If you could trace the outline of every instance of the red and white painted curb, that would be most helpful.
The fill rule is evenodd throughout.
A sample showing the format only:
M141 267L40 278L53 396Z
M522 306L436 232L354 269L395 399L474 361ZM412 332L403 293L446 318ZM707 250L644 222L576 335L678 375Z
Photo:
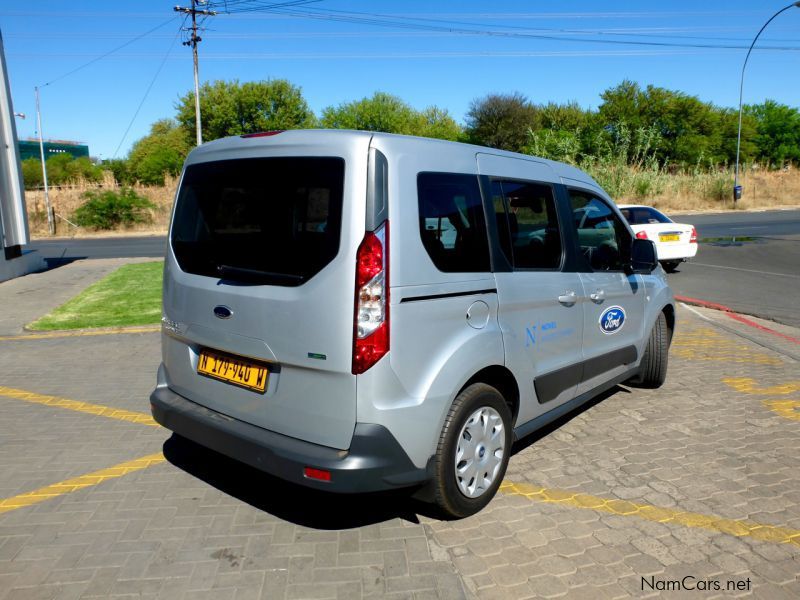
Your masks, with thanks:
M724 312L727 316L736 321L796 344L800 345L800 339L774 330L770 328L755 322L748 318L736 312L731 308L721 304L694 298L676 295L675 300L691 305L699 306Z

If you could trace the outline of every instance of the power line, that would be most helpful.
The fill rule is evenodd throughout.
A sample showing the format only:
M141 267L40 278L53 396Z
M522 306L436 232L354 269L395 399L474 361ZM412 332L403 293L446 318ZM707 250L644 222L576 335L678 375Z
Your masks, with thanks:
M243 13L262 12L268 12L273 9L278 8L286 8L294 6L302 6L319 2L322 0L286 0L283 2L273 2L266 0L211 0L208 6L213 6L218 13L231 15Z
M316 31L294 32L256 33L223 33L218 30L214 29L214 39L242 40L257 39L293 39L367 37L373 36L390 37L462 37L467 35L461 32L441 31L375 31L371 32L355 31L336 31L330 32ZM576 30L574 35L618 35L674 39L693 39L713 41L749 42L751 38L727 37L695 36L641 32L586 30ZM44 39L116 39L118 35L107 33L85 32L58 32L45 34L35 33L10 34L5 38ZM764 42L779 43L796 43L797 39L763 38ZM151 39L171 39L172 35L164 34L151 35Z
M174 47L175 43L180 35L182 30L182 25L176 33L171 42L165 55L157 69L131 119L111 159L116 158L116 157L138 115L159 75L162 70Z
M175 20L176 17L172 17L153 28L131 39L117 47L83 64L60 76L45 83L38 87L46 87L71 75L107 57L128 46L152 33Z
M562 36L568 31L560 31L561 35L553 33L532 33L516 31L501 31L481 29L470 29L463 27L463 22L449 22L431 18L392 17L383 14L318 8L301 10L277 7L273 11L302 18L376 26L415 30L456 32L468 35L508 38L531 39L601 44L606 45L620 45L712 49L746 49L747 46L724 44L710 44L678 43L638 40L614 40L599 38L581 39ZM472 23L467 23L471 27L476 25ZM502 26L511 28L516 26ZM777 47L770 49L784 49Z

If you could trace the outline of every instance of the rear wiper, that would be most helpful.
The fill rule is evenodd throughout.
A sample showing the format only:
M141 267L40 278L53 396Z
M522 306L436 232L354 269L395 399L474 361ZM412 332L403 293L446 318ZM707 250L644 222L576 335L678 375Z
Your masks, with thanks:
M280 281L286 281L298 283L305 279L303 276L290 274L264 271L226 265L218 265L217 270L222 278L228 278L231 276L237 276L251 282Z

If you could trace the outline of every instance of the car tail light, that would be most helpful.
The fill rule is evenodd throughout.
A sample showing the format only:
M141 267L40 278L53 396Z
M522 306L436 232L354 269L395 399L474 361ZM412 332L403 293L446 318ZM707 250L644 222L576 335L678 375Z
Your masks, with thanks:
M361 374L370 368L389 351L389 286L388 259L389 225L388 221L375 232L367 232L357 251L355 293L354 336L352 364L352 374Z
M635 234L635 236L638 240L639 239L647 240L648 238L647 233L644 231L640 231Z
M304 467L304 475L306 478L313 479L321 481L330 482L331 480L331 475L330 471L311 467Z
M690 236L690 243L698 243L696 227L692 227L691 233Z

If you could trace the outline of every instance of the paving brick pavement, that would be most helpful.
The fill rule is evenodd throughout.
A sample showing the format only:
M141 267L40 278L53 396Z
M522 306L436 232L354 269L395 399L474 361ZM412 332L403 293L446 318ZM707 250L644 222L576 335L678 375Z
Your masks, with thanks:
M0 600L26 598L524 598L528 597L603 598L659 596L663 592L646 588L690 576L700 580L750 582L750 591L693 592L692 597L794 598L800 596L800 543L774 543L748 536L581 507L579 502L542 502L517 493L502 493L479 515L460 521L441 521L403 494L332 496L294 487L151 427L0 397L0 497L8 497L162 450L167 462L27 507L0 514ZM619 387L578 413L517 446L506 479L523 489L546 488L558 499L581 494L800 531L800 468L797 421L771 408L770 401L800 401L790 382L800 382L797 362L720 329L681 308L668 381L659 391ZM144 412L160 354L157 334L0 342L0 385ZM753 385L731 384L737 377L753 379ZM778 385L790 393L770 394Z

